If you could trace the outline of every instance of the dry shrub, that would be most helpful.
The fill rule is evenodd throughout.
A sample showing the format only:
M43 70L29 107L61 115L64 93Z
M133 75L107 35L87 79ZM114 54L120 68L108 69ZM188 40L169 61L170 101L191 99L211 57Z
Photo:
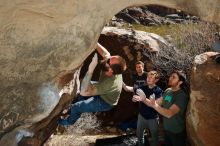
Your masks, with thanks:
M168 74L173 70L175 69L182 70L186 73L187 77L187 80L189 80L190 75L193 62L195 56L207 51L211 51L212 45L214 43L215 39L215 35L218 30L217 25L206 22L200 22L197 24L177 25L177 28L175 25L169 35L166 36L166 38L170 44L174 45L166 46L162 44L161 45L161 49L159 54L157 55L153 54L149 54L149 58L153 61L155 66L162 74L166 79Z

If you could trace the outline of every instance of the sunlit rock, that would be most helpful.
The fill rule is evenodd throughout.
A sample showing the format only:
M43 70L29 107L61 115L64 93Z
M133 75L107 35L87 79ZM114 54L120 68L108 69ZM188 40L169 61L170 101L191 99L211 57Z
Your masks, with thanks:
M220 117L220 79L220 63L216 63L216 57L218 53L210 52L196 56L195 63L192 73L191 80L191 95L187 113L187 128L188 136L193 146L199 146L203 145L208 146L215 146L219 145L219 137L220 133L219 129Z

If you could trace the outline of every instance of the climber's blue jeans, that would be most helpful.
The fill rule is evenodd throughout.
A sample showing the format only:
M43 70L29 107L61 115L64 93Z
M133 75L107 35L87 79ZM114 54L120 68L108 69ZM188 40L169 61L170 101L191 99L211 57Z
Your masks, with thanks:
M61 125L69 125L73 124L78 120L76 119L80 118L81 114L87 112L94 112L107 111L111 110L113 106L112 106L107 103L98 95L99 96L86 97L89 99L86 99L82 96L80 96L77 102L71 105L70 110L70 114L68 118L66 119L62 119L58 120L58 124Z

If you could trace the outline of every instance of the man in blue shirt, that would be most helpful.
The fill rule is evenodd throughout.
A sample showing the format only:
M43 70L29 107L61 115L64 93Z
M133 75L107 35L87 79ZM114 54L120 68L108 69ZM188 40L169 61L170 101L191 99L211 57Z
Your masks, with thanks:
M158 114L153 108L148 106L141 101L145 100L139 96L138 97L139 94L143 94L143 92L145 96L146 94L145 98L153 98L157 100L157 102L161 102L162 100L162 91L156 84L159 80L160 76L158 72L156 71L149 71L147 75L147 85L141 86L136 88L128 86L124 84L123 85L124 90L132 92L135 92L137 95L134 95L132 99L133 102L139 102L139 111L137 129L138 145L140 146L144 146L145 141L144 136L144 131L147 127L149 129L151 134L151 138L149 142L150 144L150 146L157 146L158 144Z

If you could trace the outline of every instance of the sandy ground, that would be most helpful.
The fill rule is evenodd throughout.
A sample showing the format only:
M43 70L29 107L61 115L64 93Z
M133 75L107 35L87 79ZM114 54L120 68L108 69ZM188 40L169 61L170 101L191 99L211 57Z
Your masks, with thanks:
M63 134L61 135L54 135L49 139L48 140L44 145L45 146L94 146L96 141L96 139L112 137L117 136L113 134L106 134L108 135L103 134L97 135L99 134L90 135L92 134L86 135L75 135L67 134Z
M65 127L59 127L56 134L51 135L51 136L44 145L45 146L94 146L96 139L106 138L113 137L120 135L124 134L123 133L117 130L115 129L117 128L110 127L100 128L100 124L97 119L96 116L91 114L85 113L86 114L82 114L81 118L73 125Z

